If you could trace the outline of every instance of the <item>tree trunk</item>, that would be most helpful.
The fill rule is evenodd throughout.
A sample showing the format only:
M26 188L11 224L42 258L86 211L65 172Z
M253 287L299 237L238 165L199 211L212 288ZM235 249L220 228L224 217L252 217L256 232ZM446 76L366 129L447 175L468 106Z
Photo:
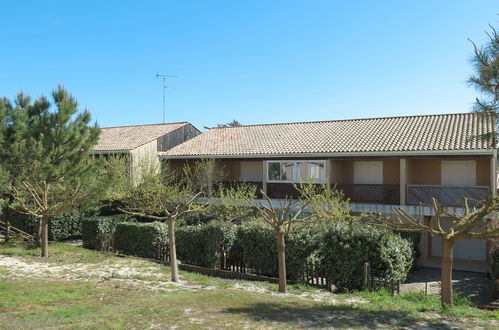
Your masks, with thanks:
M442 307L446 308L447 307L453 305L452 288L452 276L453 254L453 249L454 241L448 239L442 238L442 253L441 276L441 299Z
M5 243L9 242L10 238L10 213L11 211L10 207L12 204L14 200L12 194L9 194L9 196L7 202L4 207L2 211L2 215L5 223L5 233L4 231L5 240L4 238Z
M45 216L44 215L41 219L41 257L48 257L48 230L49 218Z
M277 238L278 257L279 275L279 292L284 293L286 293L286 275L285 252L285 233L281 232L277 232L276 234Z
M10 218L8 212L9 214L9 204L6 204L2 211L2 216L5 224L4 237L5 237L4 240L5 243L9 242L10 238Z
M42 243L42 237L41 239L42 233L42 219L40 218L38 222L38 225L36 230L34 234L36 241L37 247L41 247Z
M168 222L168 231L169 249L170 259L171 269L172 281L174 282L178 282L178 269L176 253L175 234L175 220L173 219L169 219Z

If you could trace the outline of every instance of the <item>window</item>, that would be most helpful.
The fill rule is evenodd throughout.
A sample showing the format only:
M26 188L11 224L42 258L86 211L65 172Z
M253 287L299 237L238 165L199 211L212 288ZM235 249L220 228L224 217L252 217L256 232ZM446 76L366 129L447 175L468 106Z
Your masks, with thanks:
M268 182L300 182L300 178L304 182L311 180L317 183L325 183L325 161L314 161L302 160L300 161L267 161L268 177L267 175Z

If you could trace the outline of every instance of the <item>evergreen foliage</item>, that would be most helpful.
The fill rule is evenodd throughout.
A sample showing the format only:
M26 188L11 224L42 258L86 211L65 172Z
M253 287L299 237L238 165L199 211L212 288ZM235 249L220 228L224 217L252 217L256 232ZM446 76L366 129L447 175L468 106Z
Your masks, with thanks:
M40 219L40 226L42 246L42 256L48 256L48 226L52 218L81 205L88 205L98 200L106 185L106 180L101 176L97 179L100 169L99 164L91 155L92 148L97 142L100 131L97 126L90 127L91 116L88 111L79 111L77 101L61 86L52 93L55 108L52 112L47 98L41 97L32 104L30 98L21 94L16 102L17 108L4 99L0 118L4 124L4 131L11 131L12 147L6 151L0 150L0 159L17 159L16 168L6 169L12 175L19 176L19 180L11 180L9 194L12 199L11 207L20 212Z
M107 216L92 216L83 219L81 225L82 238L83 242L83 247L98 250L109 250L112 246L113 237L117 224L124 222L131 222L135 220L134 218L128 215L120 214L119 215Z
M158 249L160 245L166 245L168 242L168 229L166 224L162 222L143 223L135 222L123 222L117 224L114 235L115 235L115 246L116 250L124 254L153 259L157 257Z
M236 226L228 222L215 220L206 224L195 226L184 226L176 228L177 244L177 251L179 259L184 263L197 266L213 268L219 260L221 250L230 250L234 242L236 234Z
M468 80L468 83L476 89L480 93L481 97L476 99L474 106L474 111L485 113L493 113L497 115L499 112L499 33L491 26L491 32L487 34L489 40L484 47L480 47L471 41L474 47L474 54L472 58L472 62L475 72ZM497 144L497 134L491 133L480 137L491 141L494 146Z

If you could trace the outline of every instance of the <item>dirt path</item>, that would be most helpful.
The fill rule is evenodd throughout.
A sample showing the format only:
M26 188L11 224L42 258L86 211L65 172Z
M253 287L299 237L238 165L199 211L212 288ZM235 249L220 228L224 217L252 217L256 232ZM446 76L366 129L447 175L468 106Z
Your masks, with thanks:
M62 264L36 261L20 257L0 255L0 278L10 278L15 277L74 280L100 283L111 281L119 283L120 285L150 290L164 290L169 291L177 289L197 290L209 288L204 286L190 284L182 281L178 283L170 282L166 273L162 271L161 266L144 260L129 258L118 258L104 262L94 263L80 263Z

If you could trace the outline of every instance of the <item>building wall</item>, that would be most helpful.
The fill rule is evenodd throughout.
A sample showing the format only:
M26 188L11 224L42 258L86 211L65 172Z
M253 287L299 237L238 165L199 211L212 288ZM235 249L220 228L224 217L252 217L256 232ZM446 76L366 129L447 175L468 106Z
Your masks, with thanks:
M132 174L137 180L140 176L140 172L150 170L156 171L160 171L160 163L157 155L156 144L156 140L142 146L131 151L131 168Z
M217 170L221 172L222 174L224 182L225 181L239 181L240 177L241 168L240 167L240 162L236 160L221 160L215 162Z
M260 160L253 160L255 161L250 160L246 161L240 161L240 181L257 182L263 182L264 168L264 162Z
M166 151L194 137L202 133L191 124L187 124L157 139L157 151Z
M400 160L398 159L386 159L388 160L383 160L383 183L386 184L399 184L400 182Z
M476 162L476 173L477 171L476 181L477 185L481 185L485 186L490 185L490 166L491 162L490 159L478 159Z
M407 184L434 184L438 185L441 184L441 163L440 159L408 159L406 165L407 169Z

